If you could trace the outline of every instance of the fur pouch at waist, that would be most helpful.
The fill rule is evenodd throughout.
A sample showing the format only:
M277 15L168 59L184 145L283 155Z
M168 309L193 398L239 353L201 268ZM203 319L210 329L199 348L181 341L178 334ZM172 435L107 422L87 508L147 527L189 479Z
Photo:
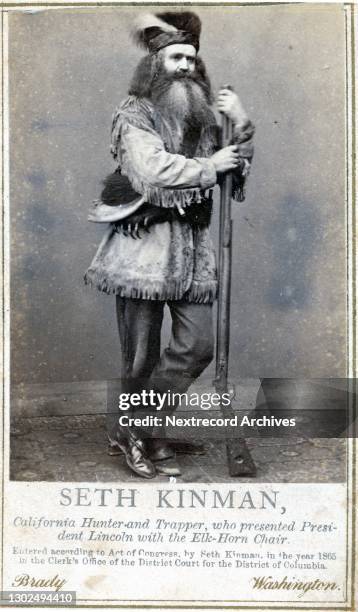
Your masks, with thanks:
M127 177L121 174L121 169L117 168L115 172L106 177L103 182L104 187L101 194L101 201L108 206L116 206L119 204L127 204L142 196L133 189L131 184Z
M100 223L109 223L119 221L126 218L136 212L144 204L144 197L133 189L127 177L121 174L120 167L115 172L107 176L103 181L104 187L101 194L101 198L94 201L88 217L89 221Z
M149 203L145 203L135 212L120 220L116 221L115 226L116 231L125 235L129 234L134 238L141 238L140 230L148 231L155 224L163 223L169 221L178 221L182 223L188 224L193 228L203 229L209 226L212 212L212 199L202 198L201 202L194 202L189 206L186 207L184 214L180 214L177 209L162 208Z

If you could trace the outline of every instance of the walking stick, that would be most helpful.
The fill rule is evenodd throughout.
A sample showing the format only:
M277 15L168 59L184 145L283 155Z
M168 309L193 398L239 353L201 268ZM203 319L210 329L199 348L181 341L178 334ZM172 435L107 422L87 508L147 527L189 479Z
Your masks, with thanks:
M230 328L231 267L232 255L232 227L231 210L232 188L232 176L229 171L225 176L221 186L220 210L219 247L219 281L217 325L216 368L215 387L220 396L224 393L228 393L228 375ZM226 439L227 459L230 476L237 476L254 475L257 471L244 438L233 438L227 432ZM222 141L221 146L225 147L231 144L233 129L232 121L223 114L222 119ZM234 414L232 406L221 403L221 411L224 417L232 418Z

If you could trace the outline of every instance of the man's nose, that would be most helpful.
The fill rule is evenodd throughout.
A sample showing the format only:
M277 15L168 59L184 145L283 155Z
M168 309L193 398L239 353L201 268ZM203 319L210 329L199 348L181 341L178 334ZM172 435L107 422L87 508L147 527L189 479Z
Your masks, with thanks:
M179 60L178 66L178 70L181 72L187 72L189 68L188 62L186 58L181 58L183 59Z

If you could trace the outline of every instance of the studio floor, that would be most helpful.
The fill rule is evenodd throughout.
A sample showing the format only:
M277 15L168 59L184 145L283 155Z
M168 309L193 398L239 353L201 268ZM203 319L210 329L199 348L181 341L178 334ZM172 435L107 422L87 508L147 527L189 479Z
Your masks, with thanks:
M105 416L100 414L72 416L47 416L17 417L12 420L11 431L11 479L23 481L130 482L143 481L128 470L123 456L111 456L107 453L106 426ZM182 476L177 478L177 482L318 482L337 482L345 480L346 468L346 440L301 437L291 438L253 438L246 440L257 468L257 475L253 478L231 478L228 474L225 443L221 441L215 442L205 440L205 432L201 437L199 432L196 441L205 443L207 450L205 455L197 456L181 455L176 458L182 469ZM164 482L170 479L166 476L157 476L156 481Z

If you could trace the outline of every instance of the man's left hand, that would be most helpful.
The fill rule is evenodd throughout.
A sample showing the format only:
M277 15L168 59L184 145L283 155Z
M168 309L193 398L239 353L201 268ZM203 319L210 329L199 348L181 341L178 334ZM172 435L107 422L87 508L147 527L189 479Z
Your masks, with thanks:
M223 88L218 92L217 103L217 107L219 111L223 113L234 123L239 126L244 124L249 120L238 96L235 92L230 89Z

